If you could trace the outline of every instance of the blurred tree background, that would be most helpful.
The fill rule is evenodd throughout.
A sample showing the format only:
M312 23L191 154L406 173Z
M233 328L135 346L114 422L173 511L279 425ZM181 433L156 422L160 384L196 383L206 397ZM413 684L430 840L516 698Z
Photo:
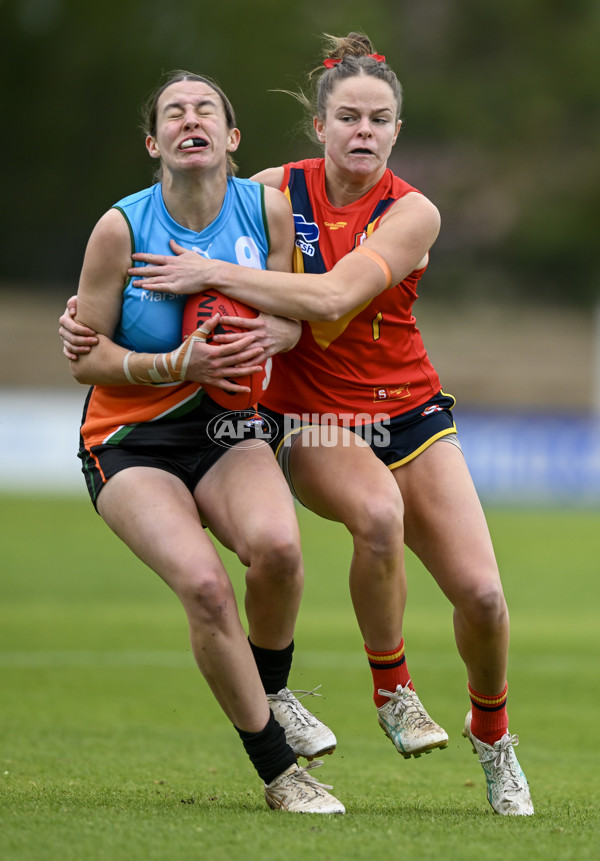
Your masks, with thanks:
M483 3L478 0L327 0L298 0L291 4L270 0L205 2L201 0L0 0L2 111L4 122L4 167L1 239L2 282L51 286L76 283L85 244L95 221L115 200L151 183L152 168L139 127L139 106L166 70L185 68L215 77L234 103L243 137L238 159L241 175L320 151L306 138L299 105L279 90L306 86L306 73L321 62L321 33L344 34L353 29L366 31L397 72L405 88L404 123L391 166L438 204L444 219L427 288L436 296L453 299L475 296L590 306L598 294L597 232L600 197L600 102L600 3L596 0L506 0L502 3Z

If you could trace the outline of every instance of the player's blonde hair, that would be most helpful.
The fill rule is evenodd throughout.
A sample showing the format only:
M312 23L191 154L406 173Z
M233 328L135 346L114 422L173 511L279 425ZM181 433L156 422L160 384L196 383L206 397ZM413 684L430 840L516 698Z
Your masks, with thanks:
M324 33L324 62L308 73L310 90L308 94L301 90L297 92L286 91L300 102L307 112L306 128L312 138L314 132L312 124L313 117L324 120L330 95L338 82L344 79L362 75L372 76L386 82L392 90L397 106L396 121L400 119L403 99L402 87L395 73L385 61L385 57L375 53L369 37L362 33L350 32L347 36L339 37Z

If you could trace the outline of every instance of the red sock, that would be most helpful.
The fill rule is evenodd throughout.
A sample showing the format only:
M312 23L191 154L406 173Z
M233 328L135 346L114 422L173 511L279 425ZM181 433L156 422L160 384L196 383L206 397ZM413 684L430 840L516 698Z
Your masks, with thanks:
M493 695L481 694L474 690L469 683L468 688L472 706L471 711L471 732L479 740L492 745L508 732L508 717L506 708L508 683L499 694Z
M369 649L365 644L364 648L368 656L373 678L374 688L373 700L378 708L385 704L389 698L378 694L379 688L395 692L398 685L414 689L409 675L404 654L404 643L403 638L396 650L382 652L376 652Z

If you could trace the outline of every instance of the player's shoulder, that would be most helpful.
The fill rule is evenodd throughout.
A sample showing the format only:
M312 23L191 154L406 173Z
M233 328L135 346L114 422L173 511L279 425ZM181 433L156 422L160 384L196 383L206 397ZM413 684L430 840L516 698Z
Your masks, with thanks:
M252 176L252 180L270 188L276 189L280 189L284 176L284 166L279 166L266 169Z
M272 167L264 170L254 175L252 179L272 188L282 189L288 182L292 171L309 173L314 172L318 172L323 169L324 162L324 158L313 158L290 163L276 167Z
M159 185L158 183L125 196L115 203L113 204L113 208L126 210L131 207L154 196L158 193Z
M262 205L262 201L264 196L264 188L262 184L250 179L235 177L229 177L227 184L227 194L228 198L246 202L253 201L257 205Z
M102 215L96 224L90 236L89 245L93 247L109 249L116 251L121 248L129 249L131 244L130 230L127 222L120 210L113 207Z
M290 205L289 201L285 194L277 188L270 186L264 186L264 191L265 205L268 207L283 207L289 209Z
M293 218L291 205L289 200L284 193L273 187L264 186L264 201L265 211L268 221L271 238L273 242L278 238L286 244L289 240L290 246L293 241Z
M382 218L382 222L399 213L408 213L430 221L439 223L440 219L440 214L438 209L433 202L417 189L408 185L401 196L396 199Z
M288 199L280 189L279 177L283 178L283 167L281 168L268 169L256 175L247 181L255 185L259 185L263 190L265 208L268 214L288 213L290 206Z

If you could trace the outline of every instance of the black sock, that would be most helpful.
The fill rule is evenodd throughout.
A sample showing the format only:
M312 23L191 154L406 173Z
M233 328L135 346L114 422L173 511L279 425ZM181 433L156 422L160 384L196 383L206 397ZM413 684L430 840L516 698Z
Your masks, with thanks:
M273 650L255 646L249 639L249 643L252 650L262 683L267 694L275 694L283 688L287 687L288 678L291 670L294 640L287 647L281 650Z
M255 733L243 731L236 727L245 749L251 761L263 782L267 784L297 761L296 757L286 740L285 733L271 711L269 719L264 729Z

